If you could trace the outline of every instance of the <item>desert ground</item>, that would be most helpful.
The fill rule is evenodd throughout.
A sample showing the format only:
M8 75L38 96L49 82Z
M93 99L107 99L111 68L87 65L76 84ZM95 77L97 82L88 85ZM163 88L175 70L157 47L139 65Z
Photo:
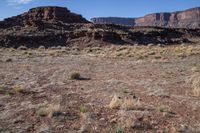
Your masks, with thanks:
M178 132L189 133L196 133L200 132L200 117L199 113L200 107L200 44L181 44L183 45L161 46L156 46L152 45L146 46L108 46L79 49L78 47L54 47L46 49L43 47L36 49L18 48L20 49L4 48L0 48L0 132L5 133L25 133L29 132L36 133L132 133L174 133Z

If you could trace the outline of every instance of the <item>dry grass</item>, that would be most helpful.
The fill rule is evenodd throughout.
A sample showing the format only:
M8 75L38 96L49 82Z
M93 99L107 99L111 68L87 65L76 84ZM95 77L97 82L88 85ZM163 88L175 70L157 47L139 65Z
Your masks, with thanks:
M159 59L166 58L170 56L176 57L179 58L185 58L189 56L196 55L200 54L200 47L198 46L193 45L179 46L170 46L163 47L153 46L149 47L143 46L130 46L126 45L128 46L113 46L105 48L99 48L95 50L87 48L87 51L93 51L88 53L93 54L97 56L110 57L133 57L137 59L141 59L152 58Z
M122 102L120 98L115 94L112 99L109 105L109 108L114 109L116 109L120 107Z
M25 86L21 85L17 85L13 87L14 91L18 93L24 93L25 91Z
M61 111L61 109L60 104L53 104L49 105L49 106L47 110L48 110L48 117L50 118L54 116L57 116Z
M200 75L198 75L193 79L192 84L193 92L194 96L200 96Z
M48 112L46 108L42 107L40 107L36 112L37 115L43 117L47 116L48 114Z
M36 112L37 115L43 117L49 116L47 117L51 118L54 116L56 116L61 112L60 109L61 111L60 104L51 104L47 107L40 107Z
M112 99L109 105L109 108L114 109L118 109L120 108L126 110L134 110L139 108L141 104L140 105L140 101L132 98L128 98L126 97L123 99L118 96L115 94Z
M134 110L139 108L140 106L140 101L132 98L125 98L121 106L123 108L121 109L130 110Z
M195 66L191 68L191 71L194 72L200 72L200 69L197 67Z
M162 105L157 108L157 109L159 112L166 113L171 113L171 108L170 107L165 105Z

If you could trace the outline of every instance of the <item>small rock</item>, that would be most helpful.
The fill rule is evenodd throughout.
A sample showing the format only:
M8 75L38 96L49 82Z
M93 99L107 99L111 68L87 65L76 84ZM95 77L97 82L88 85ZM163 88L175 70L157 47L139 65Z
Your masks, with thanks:
M117 123L117 118L114 118L110 120L110 123Z
M40 133L50 133L51 131L49 126L47 125L41 125L41 127L35 132Z
M38 49L41 50L45 50L45 47L43 46L39 46Z
M25 46L22 46L18 47L18 50L27 50L27 47Z
M154 46L155 45L151 43L146 46L152 47L150 46Z
M105 121L105 118L100 118L99 121Z

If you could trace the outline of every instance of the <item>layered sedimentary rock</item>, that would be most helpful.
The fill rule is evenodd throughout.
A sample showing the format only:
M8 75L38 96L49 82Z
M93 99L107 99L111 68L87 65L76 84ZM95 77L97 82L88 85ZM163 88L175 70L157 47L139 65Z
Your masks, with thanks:
M98 18L92 18L91 21L97 24L113 24L122 25L133 26L135 22L135 19L133 18L126 18L114 17L110 17L102 18L104 17L100 17Z
M75 45L79 47L98 46L113 44L130 44L128 45L141 44L146 45L150 43L157 44L164 44L168 45L173 44L179 44L187 42L190 42L190 38L195 37L200 37L200 29L176 29L170 28L148 27L134 27L117 25L109 24L94 24L89 22L84 18L79 15L70 12L67 8L59 7L40 7L32 9L25 13L17 16L6 19L0 23L0 47L12 47L16 48L20 46L25 46L29 48L36 48L42 45L46 47L59 46L73 46ZM127 21L126 24L129 24L133 21ZM141 22L144 20L140 19L139 21ZM148 18L151 19L151 17Z
M200 28L200 7L196 8L194 8L183 11L174 12L170 13L156 13L147 15L143 17L137 18L116 18L112 17L104 18L93 18L90 20L94 23L101 24L118 24L136 26L158 26L163 27L182 28Z
M46 21L47 22L55 22L59 21L65 23L89 23L87 20L80 15L70 12L67 8L61 7L54 7L49 6L47 7L39 7L30 9L29 11L20 15L14 17L8 18L1 22L0 23L0 28L3 28L15 26L36 26Z

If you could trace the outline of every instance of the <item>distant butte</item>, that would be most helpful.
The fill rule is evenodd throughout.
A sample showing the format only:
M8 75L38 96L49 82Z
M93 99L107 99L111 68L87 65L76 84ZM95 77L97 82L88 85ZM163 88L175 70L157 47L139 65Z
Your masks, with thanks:
M91 21L96 24L115 24L133 26L157 26L162 27L181 28L200 28L200 7L196 7L198 8L187 9L189 10L180 11L169 13L155 13L147 15L143 17L137 18L128 18L110 17L102 17L92 18Z
M5 19L3 22L0 22L0 25L5 27L18 26L34 26L43 21L53 22L58 21L65 23L89 23L89 21L88 21L80 15L70 12L71 11L64 7L48 6L46 7L39 7L30 9L29 11L17 16Z

